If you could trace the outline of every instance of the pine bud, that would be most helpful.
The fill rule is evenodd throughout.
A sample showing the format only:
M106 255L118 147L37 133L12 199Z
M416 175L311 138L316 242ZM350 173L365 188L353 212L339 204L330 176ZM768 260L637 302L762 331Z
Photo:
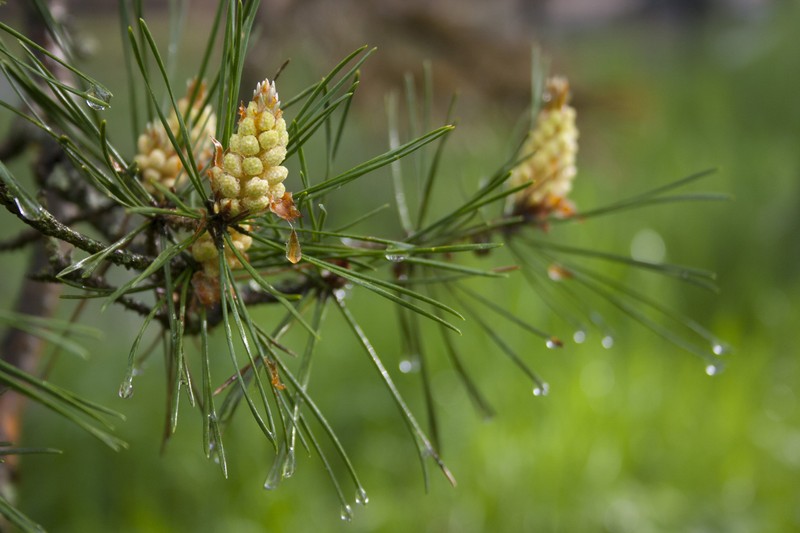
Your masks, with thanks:
M513 169L508 183L513 187L529 183L528 187L521 190L514 195L514 213L539 218L545 218L553 213L565 216L571 214L574 210L572 204L566 197L572 187L572 182L576 174L576 162L578 131L575 125L576 110L568 105L569 95L569 86L567 80L561 77L552 77L547 82L542 111L538 114L535 128L529 133L521 153L528 157Z
M137 141L137 154L134 159L138 165L146 189L159 198L161 197L153 183L159 183L165 187L172 188L181 185L187 177L179 156L171 142L162 122L154 122L147 125L145 132L140 135ZM186 95L177 102L178 110L185 121L190 138L187 142L183 140L183 145L192 147L194 159L202 167L212 156L210 140L216 128L216 118L211 107L202 105L205 95L205 84L200 85L189 110L189 99L195 91L195 82L190 82ZM173 108L167 119L167 123L171 132L175 138L180 140L180 130L178 118Z
M206 230L191 247L191 251L193 258L201 264L205 273L210 276L215 276L219 274L219 261L217 249L210 234ZM230 227L228 230L233 245L239 253L246 257L247 250L251 247L253 239L249 236L239 232ZM237 269L242 268L242 264L234 252L231 250L226 241L223 241L223 248L225 260L231 269ZM248 225L242 225L243 229L250 231L251 227Z
M216 212L226 212L231 216L237 216L243 209L255 214L268 210L273 202L279 201L285 192L283 183L289 172L281 165L287 154L288 134L274 83L266 80L258 84L250 103L241 107L237 131L229 140L227 151L215 160L215 166L208 173L216 199ZM235 188L229 181L229 176L239 181Z

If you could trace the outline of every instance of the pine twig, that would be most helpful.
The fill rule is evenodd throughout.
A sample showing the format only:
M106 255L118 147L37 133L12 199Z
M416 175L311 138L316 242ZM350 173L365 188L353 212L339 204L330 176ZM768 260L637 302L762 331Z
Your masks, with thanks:
M5 185L0 184L0 203L11 213L40 233L63 241L89 253L98 253L107 248L105 244L72 229L59 221L49 213L43 211L42 216L31 219L25 217ZM143 270L153 262L153 258L121 250L116 250L106 257L111 262L129 268Z

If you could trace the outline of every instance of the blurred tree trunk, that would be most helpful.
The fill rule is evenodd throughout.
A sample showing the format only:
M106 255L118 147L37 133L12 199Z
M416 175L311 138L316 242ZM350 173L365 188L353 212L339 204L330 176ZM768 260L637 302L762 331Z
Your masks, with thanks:
M12 129L2 148L4 162L19 156L33 143L39 146L38 152L32 164L32 171L38 188L45 192L43 200L56 219L65 216L63 203L56 194L47 193L47 185L54 168L61 162L61 150L51 139L35 138L22 124ZM40 338L10 326L0 344L0 358L28 373L36 374L45 344ZM62 286L58 284L38 282L26 277L21 285L14 309L16 313L49 318L56 310ZM0 441L18 445L21 440L21 419L25 404L25 398L5 387L0 387ZM52 53L59 54L58 50L33 2L24 2L23 6L27 33L34 41L44 44ZM50 265L50 256L56 250L49 248L49 240L39 238L32 245L32 253L25 271L29 275L40 272ZM7 498L13 498L13 489L18 473L18 457L10 454L0 466L0 492ZM67 12L63 1L53 0L49 3L52 14L63 17ZM41 54L40 58L54 72L63 76L63 70Z

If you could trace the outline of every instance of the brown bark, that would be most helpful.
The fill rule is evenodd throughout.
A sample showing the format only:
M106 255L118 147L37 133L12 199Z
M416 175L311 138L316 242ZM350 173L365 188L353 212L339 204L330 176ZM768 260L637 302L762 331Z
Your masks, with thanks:
M35 373L40 361L44 345L42 340L30 334L11 327L0 344L0 358L28 373ZM55 312L61 290L61 285L40 283L27 278L22 282L14 309L18 313L49 318ZM21 438L21 418L26 399L3 386L0 389L0 440L17 445ZM56 154L61 150L50 142L43 145L32 167L38 185L45 190L52 171L60 159ZM25 3L25 20L28 27L28 35L37 42L43 43L56 53L54 44L49 37L44 23L39 16L33 2ZM18 461L16 456L10 454L0 466L0 494L6 497L12 496L13 488L18 472ZM35 273L48 268L50 251L46 240L40 240L33 245L33 250L27 269L27 273ZM48 208L56 217L61 218L65 215L58 198L54 195L48 195ZM26 148L25 143L5 143L5 148L14 148L14 153L6 154L7 158L20 154ZM54 13L65 13L63 4L57 0L50 3ZM8 138L12 138L16 135L12 131ZM56 73L62 69L53 69Z
M10 328L0 344L0 355L3 360L29 373L35 373L43 350L43 341L39 338L17 329ZM26 279L21 285L15 308L15 312L44 317L52 316L55 311L61 289L60 285L42 283ZM21 416L25 401L23 397L11 391L5 390L0 397L0 441L10 442L16 444L20 442ZM6 456L6 461L0 465L0 490L3 490L15 481L17 465L16 456ZM42 241L35 243L28 270L34 272L48 267L48 253Z

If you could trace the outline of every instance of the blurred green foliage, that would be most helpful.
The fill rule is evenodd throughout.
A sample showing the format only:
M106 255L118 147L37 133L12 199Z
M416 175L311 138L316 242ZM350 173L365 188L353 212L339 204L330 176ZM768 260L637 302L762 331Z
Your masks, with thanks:
M558 229L575 242L627 254L633 237L643 226L655 230L666 242L667 260L717 270L722 293L717 296L634 272L624 278L709 326L733 347L725 373L709 378L701 362L620 316L614 319L616 343L604 350L597 335L555 352L503 325L499 333L519 348L552 388L549 397L533 397L525 381L489 341L470 330L469 366L498 414L490 423L480 420L443 357L433 357L437 400L442 413L443 457L460 482L454 489L434 470L426 495L413 448L389 396L334 312L326 327L311 386L353 458L371 499L350 524L340 523L338 503L316 457L299 456L297 473L272 492L261 489L273 456L253 423L240 413L227 438L230 480L202 458L200 419L187 410L176 435L161 451L159 443L165 416L162 361L157 351L139 378L134 398L125 402L116 396L137 320L114 308L99 316L99 305L90 305L91 321L106 331L106 341L88 346L94 355L89 362L63 357L51 381L72 385L78 393L125 413L128 419L118 430L131 449L116 454L63 420L34 406L27 413L24 445L62 448L64 455L24 458L19 497L21 509L53 532L118 531L458 531L786 531L800 529L800 414L796 386L800 379L795 343L799 295L797 231L800 227L800 114L796 32L800 10L787 4L762 20L746 22L712 21L700 29L656 34L648 27L622 26L554 39L546 47L558 50L559 65L577 87L581 149L574 199L579 206L599 205L711 166L721 167L703 188L732 192L737 200L729 204L688 204L635 211ZM460 124L465 144L454 143L448 174L478 176L505 155L505 136L473 141L503 126L473 122ZM392 308L356 291L350 301L381 355L396 369L401 357L397 333L386 333L385 321L395 319ZM497 300L534 323L549 325L546 313L514 275L497 291ZM399 384L417 412L423 412L418 375L397 373ZM355 134L344 148L369 149L368 133ZM267 309L255 313L268 325L272 313Z

